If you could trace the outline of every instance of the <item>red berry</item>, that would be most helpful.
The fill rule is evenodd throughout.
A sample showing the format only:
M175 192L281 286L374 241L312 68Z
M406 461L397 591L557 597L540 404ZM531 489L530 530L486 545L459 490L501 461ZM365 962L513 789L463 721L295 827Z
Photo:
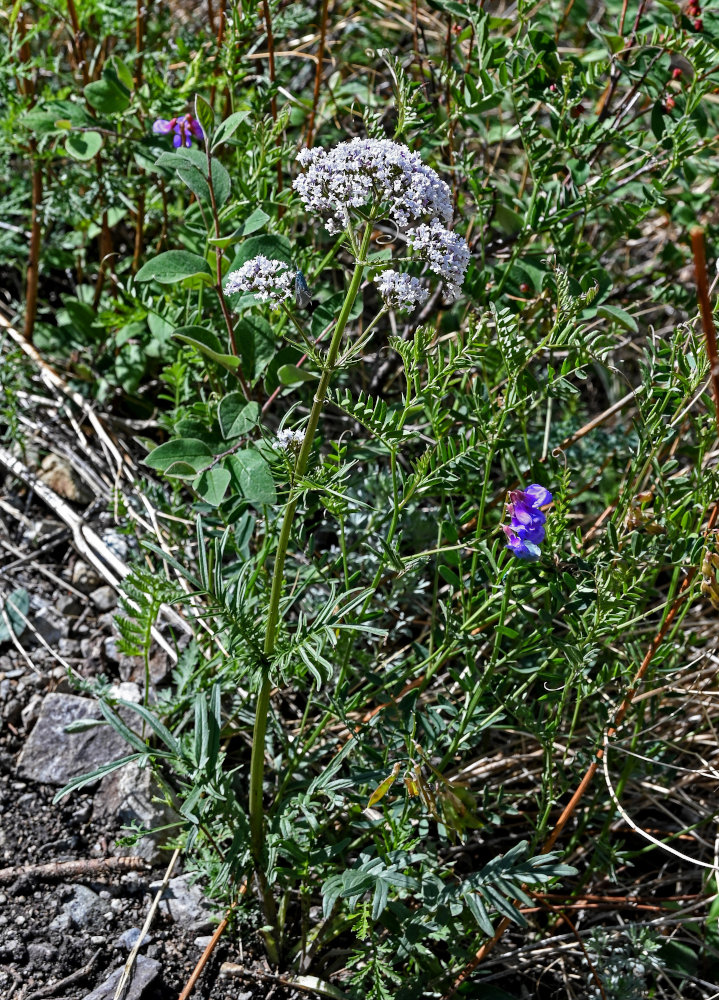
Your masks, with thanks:
M675 67L672 71L672 79L677 80L681 79L683 74L681 68Z
M665 100L664 104L665 110L670 111L675 108L675 101L673 97L669 96Z
M574 120L578 119L584 112L585 110L584 106L581 103L574 106L570 109L570 117Z
M699 32L703 31L703 22L701 18L694 19L693 25L694 29Z
M526 294L530 289L530 285L525 282L524 282L519 285L519 289L521 293Z

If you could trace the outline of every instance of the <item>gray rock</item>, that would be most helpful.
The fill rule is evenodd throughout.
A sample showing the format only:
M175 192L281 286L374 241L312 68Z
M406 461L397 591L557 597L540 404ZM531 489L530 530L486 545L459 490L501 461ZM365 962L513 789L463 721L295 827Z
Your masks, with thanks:
M51 921L50 930L66 930L70 928L82 929L86 926L94 907L100 902L98 895L85 886L79 884L72 887L72 894L62 905L61 912Z
M33 627L49 646L56 646L67 630L67 623L62 618L58 619L55 609L49 606L45 605L30 616L30 620Z
M141 1000L146 990L155 980L161 972L160 962L139 954L132 978L124 1000ZM124 965L117 969L99 986L89 994L85 996L84 1000L113 1000L118 983L122 975Z
M119 559L124 561L128 553L128 537L111 528L104 530L101 534L101 538L107 546Z
M8 723L12 725L16 725L20 722L22 706L20 701L15 698L11 698L4 706L2 712L3 719Z
M66 593L59 596L55 604L56 609L60 614L72 617L80 616L82 610L82 606L78 598L73 593Z
M100 576L94 568L81 560L77 560L73 567L71 581L76 588L84 593L89 593L98 587L101 582Z
M57 956L57 949L45 942L30 942L27 946L28 957L29 961L33 966L42 967L55 960Z
M177 814L167 806L149 770L138 768L133 762L105 777L94 800L93 818L101 824L118 821L121 826L140 826L151 831L153 827L163 827L177 819ZM166 829L142 838L130 848L123 847L122 853L140 857L153 864L161 858L162 853L160 849L172 832Z
M72 695L52 693L45 696L38 721L26 742L18 761L18 774L22 777L44 783L62 786L72 779L128 753L127 743L108 725L91 728L78 733L65 733L67 724L83 719L100 719L100 709L94 701Z
M199 884L195 883L191 885L187 875L182 875L174 878L170 881L162 899L160 906L177 924L186 929L197 934L212 930L215 925L212 910L203 895ZM159 888L161 883L152 883L150 888Z
M31 697L26 706L22 709L21 714L22 723L25 730L29 730L36 721L40 714L43 697L36 691Z
M90 595L90 599L98 610L102 612L107 612L113 609L117 606L118 600L115 590L110 585L105 585L93 590Z
M132 926L123 932L118 939L117 946L129 952L136 944L141 934L141 928ZM149 934L143 940L143 946L150 943L153 939Z

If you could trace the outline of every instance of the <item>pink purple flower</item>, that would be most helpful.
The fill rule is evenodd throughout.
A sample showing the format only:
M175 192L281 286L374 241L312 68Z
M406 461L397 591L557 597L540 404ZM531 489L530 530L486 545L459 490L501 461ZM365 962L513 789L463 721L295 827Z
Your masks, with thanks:
M550 503L553 495L543 487L537 484L532 484L525 490L514 490L509 493L509 502L506 509L511 518L510 523L502 526L507 538L507 548L519 558L535 561L540 557L540 546L545 536L546 516L540 508Z
M180 146L191 147L193 137L197 139L204 139L204 132L198 121L193 118L192 114L188 113L186 115L168 120L160 118L154 121L152 128L154 134L166 134L173 133L173 146L178 149Z

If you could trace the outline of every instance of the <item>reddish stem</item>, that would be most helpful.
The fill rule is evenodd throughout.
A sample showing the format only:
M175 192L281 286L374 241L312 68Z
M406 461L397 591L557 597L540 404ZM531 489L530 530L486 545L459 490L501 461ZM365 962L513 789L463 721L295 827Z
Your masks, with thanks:
M322 0L320 24L320 37L318 46L312 105L308 122L306 142L307 148L311 147L314 134L314 129L323 72L324 54L326 39L329 0Z

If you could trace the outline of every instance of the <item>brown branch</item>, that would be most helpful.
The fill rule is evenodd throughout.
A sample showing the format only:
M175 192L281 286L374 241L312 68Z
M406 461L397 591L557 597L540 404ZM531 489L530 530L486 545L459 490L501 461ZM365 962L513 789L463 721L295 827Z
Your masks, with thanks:
M273 122L277 123L277 103L275 91L276 78L275 63L275 47L270 6L270 0L264 0L263 8L267 41L269 74L272 91L270 106ZM277 168L277 194L281 194L283 187L282 164L278 157ZM284 212L284 206L280 205L278 209L278 219L281 219ZM281 147L281 137L277 135L276 145Z
M136 857L110 857L97 859L84 859L35 865L23 865L0 869L0 885L10 884L19 878L30 878L35 881L48 883L76 878L101 875L107 872L118 871L135 871L144 870L149 867L143 859Z
M94 953L89 960L82 968L53 984L44 987L26 996L25 1000L42 1000L42 998L50 997L69 986L87 977L92 971L102 951L101 946Z
M323 72L324 54L326 39L329 0L321 0L322 4L320 26L320 36L318 46L312 105L307 128L306 147L311 147L314 134L314 129Z
M693 254L697 287L697 292L705 338L706 349L710 367L710 373L715 405L715 417L719 434L719 359L717 355L716 331L709 293L709 287L706 262L704 230L700 227L694 227L690 233Z

